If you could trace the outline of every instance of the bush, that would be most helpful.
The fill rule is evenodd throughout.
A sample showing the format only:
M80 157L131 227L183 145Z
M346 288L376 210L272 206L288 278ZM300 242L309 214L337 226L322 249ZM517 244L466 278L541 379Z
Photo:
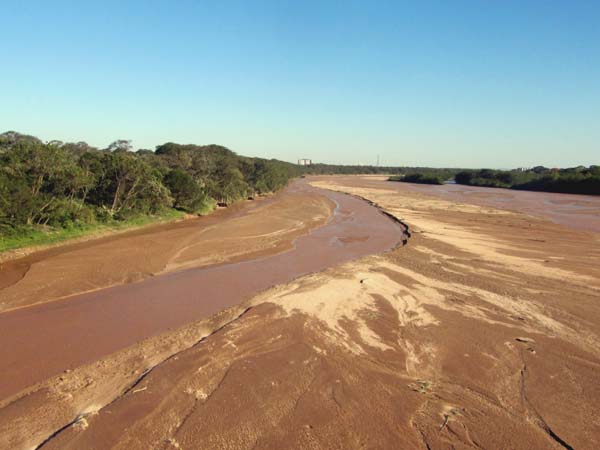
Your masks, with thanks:
M459 184L464 184L468 185L470 184L474 174L473 171L461 171L455 175L455 182Z
M432 169L432 171L424 172L410 173L403 176L393 176L388 179L390 181L411 182L409 183L429 184L440 185L444 184L445 180L449 179L454 175L454 171L443 169Z
M439 185L443 184L443 181L439 175L426 174L420 173L410 174L403 177L400 181L407 182L423 184L435 184Z
M174 200L174 207L181 210L191 213L197 212L205 207L208 200L208 196L204 192L197 182L193 179L191 175L180 169L173 169L164 177L164 183L169 189Z
M46 210L42 213L42 217L41 224L62 228L71 228L78 225L89 224L95 222L95 216L93 208L80 202L63 199L55 199Z

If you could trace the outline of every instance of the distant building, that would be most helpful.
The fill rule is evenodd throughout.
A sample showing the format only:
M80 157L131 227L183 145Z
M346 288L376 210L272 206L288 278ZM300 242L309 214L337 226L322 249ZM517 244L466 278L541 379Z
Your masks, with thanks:
M310 159L299 159L298 161L298 165L307 166L313 165L312 164L312 160Z

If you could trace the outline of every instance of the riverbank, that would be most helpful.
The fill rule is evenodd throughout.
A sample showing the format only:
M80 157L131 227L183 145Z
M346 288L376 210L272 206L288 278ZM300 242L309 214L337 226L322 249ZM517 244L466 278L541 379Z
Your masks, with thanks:
M53 247L96 239L110 235L126 232L144 227L192 218L196 217L174 209L169 209L162 214L150 216L141 216L125 221L114 221L106 223L89 224L60 229L32 229L11 235L0 235L0 263L6 261L24 256Z
M279 195L241 203L217 211L210 216L152 226L73 244L68 244L35 253L25 257L3 262L0 274L0 312L55 300L116 285L132 283L160 274L188 268L211 265L276 253L289 248L296 237L325 222L330 215L334 205L315 195L301 196L291 196L283 192Z

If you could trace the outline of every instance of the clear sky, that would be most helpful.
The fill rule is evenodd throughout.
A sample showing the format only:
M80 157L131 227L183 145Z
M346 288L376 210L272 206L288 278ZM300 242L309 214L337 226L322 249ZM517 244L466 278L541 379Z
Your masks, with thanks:
M117 138L131 139L135 148L150 148L167 141L202 144L219 143L245 155L294 160L304 156L320 162L374 164L379 153L382 164L504 168L535 165L560 166L600 164L600 1L453 0L427 1L211 1L6 1L2 2L0 34L0 131L15 130L45 139L82 140L101 148Z

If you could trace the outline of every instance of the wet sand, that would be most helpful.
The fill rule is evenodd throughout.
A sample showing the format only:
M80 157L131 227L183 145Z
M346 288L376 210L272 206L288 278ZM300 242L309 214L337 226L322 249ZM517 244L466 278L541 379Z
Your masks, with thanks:
M292 250L243 262L226 263L164 274L136 283L117 286L0 314L0 329L4 330L0 354L5 369L0 373L0 398L5 398L32 384L68 369L87 363L146 338L214 314L223 309L232 306L273 285L286 282L294 278L369 254L385 251L398 243L402 237L402 229L374 208L362 201L348 196L323 190L321 194L336 204L334 215L327 224L295 239ZM300 202L307 191L315 195L318 190L297 181L285 193Z
M328 220L334 204L325 198L308 192L292 194L289 189L276 196L252 202L243 202L230 208L218 210L214 215L184 222L149 228L90 241L54 248L4 263L0 275L0 312L54 300L115 285L136 282L153 276L187 267L197 267L254 258L290 249L294 239Z
M32 265L66 253L110 243L118 243L128 246L127 242L136 237L148 236L181 229L189 232L199 227L209 227L226 220L238 217L267 205L273 201L273 196L259 197L257 201L239 202L228 208L219 208L209 215L192 219L187 219L169 223L144 226L138 229L109 232L105 235L93 235L72 241L67 241L46 246L33 247L8 251L0 254L0 290L21 280L28 271Z
M351 177L324 177L310 180L318 186L367 198L412 227L408 244L383 254L367 256L277 285L214 316L146 340L28 388L0 403L0 449L150 449L213 448L248 449L307 448L381 449L596 449L600 438L600 384L600 235L509 210L449 201L403 187ZM336 241L364 242L359 232L354 238Z

